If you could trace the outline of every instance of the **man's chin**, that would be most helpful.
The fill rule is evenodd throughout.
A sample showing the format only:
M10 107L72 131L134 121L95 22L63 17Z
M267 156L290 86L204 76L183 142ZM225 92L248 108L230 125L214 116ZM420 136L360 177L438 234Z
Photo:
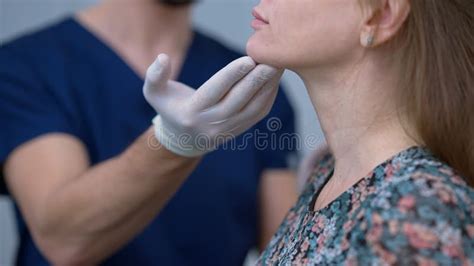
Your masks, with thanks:
M196 0L155 0L156 3L162 4L167 6L174 7L186 6L194 3L198 1Z

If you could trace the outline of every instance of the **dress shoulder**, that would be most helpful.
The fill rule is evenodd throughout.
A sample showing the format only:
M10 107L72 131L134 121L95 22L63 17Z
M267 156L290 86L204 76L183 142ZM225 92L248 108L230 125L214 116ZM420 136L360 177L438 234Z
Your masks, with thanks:
M365 263L410 265L419 264L429 265L440 264L459 265L463 264L474 265L474 190L450 167L437 159L429 157L423 157L398 164L395 162L386 167L385 182L381 182L374 195L364 206L358 214L357 225L353 228L352 243L349 253L349 261L354 260L361 264ZM368 255L361 258L361 254Z

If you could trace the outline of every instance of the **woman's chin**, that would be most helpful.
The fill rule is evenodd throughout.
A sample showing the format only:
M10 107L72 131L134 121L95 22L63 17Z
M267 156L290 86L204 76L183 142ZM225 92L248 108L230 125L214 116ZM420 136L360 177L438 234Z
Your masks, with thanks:
M260 64L264 64L279 68L287 68L287 63L285 59L285 56L275 51L279 51L279 50L264 44L254 38L250 38L247 44L246 49L247 55L251 57L254 61Z
M247 43L246 49L247 55L251 57L254 61L261 64L265 64L272 65L273 61L271 57L268 53L268 51L265 51L265 47L258 42L257 42L252 38L251 37Z
M284 68L281 63L283 63L276 60L275 59L277 58L270 56L271 55L265 53L261 53L257 51L251 49L247 49L247 55L251 57L255 62L259 64L263 64L279 68Z

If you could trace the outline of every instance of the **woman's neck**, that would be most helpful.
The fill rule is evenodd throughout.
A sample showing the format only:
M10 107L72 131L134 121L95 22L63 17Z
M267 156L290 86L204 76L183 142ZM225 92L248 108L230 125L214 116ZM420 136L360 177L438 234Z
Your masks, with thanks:
M333 177L345 184L352 184L362 178L379 164L399 152L416 144L407 134L401 122L403 115L396 107L396 98L394 94L397 82L393 78L393 71L388 65L376 64L366 58L366 60L344 68L338 67L339 71L329 71L325 73L311 69L298 72L305 83L312 102L317 113L329 147L335 159L336 163Z

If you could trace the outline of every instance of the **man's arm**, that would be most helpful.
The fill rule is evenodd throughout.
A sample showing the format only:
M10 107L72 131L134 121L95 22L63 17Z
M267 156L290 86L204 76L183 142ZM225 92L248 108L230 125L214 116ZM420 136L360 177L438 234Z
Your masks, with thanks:
M12 194L18 202L36 243L49 260L55 264L68 265L86 265L99 263L117 250L138 233L153 219L198 163L199 159L190 159L185 157L199 157L217 147L219 137L224 134L236 136L250 128L268 114L278 92L278 83L283 71L264 65L257 65L249 56L237 59L218 72L197 90L170 79L171 67L168 56L161 54L148 70L143 90L146 101L160 114L154 121L154 128L149 130L122 154L90 169L86 148L78 139L66 134L48 134L17 146L15 150L10 152L5 164L6 181ZM157 140L163 148L157 150L149 147L149 139ZM199 145L198 136L206 136L212 145ZM188 142L183 144L182 137L187 137ZM50 116L57 112L45 112ZM32 119L24 119L30 123Z
M260 205L259 221L260 231L258 247L260 251L263 251L272 237L276 232L290 208L295 204L297 197L297 183L296 176L292 171L283 169L271 169L263 172L260 183L259 193Z
M91 168L85 147L79 140L69 135L61 134L50 134L33 140L22 145L11 154L5 165L6 182L12 195L18 203L36 243L45 255L53 264L66 265L88 265L97 264L122 246L142 230L158 213L195 167L199 160L177 156L163 148L153 149L149 147L148 141L153 134L153 130L149 130L120 155Z

